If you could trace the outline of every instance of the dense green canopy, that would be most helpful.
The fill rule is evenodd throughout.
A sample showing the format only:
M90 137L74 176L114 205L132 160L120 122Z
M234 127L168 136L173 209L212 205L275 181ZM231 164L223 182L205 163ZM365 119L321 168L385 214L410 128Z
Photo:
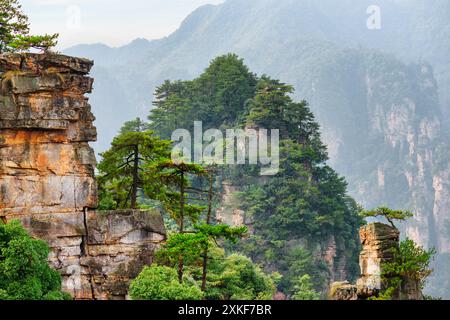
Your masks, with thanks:
M327 165L327 151L321 141L319 127L305 101L297 102L292 100L293 87L266 76L256 77L235 54L228 54L214 59L204 73L192 81L166 81L156 91L155 107L149 116L150 127L159 135L170 140L172 130L180 128L191 130L195 121L203 121L203 129L250 128L280 129L280 172L276 176L261 178L259 165L225 166L221 168L220 180L229 182L240 190L241 207L245 212L247 221L254 221L252 235L238 246L231 244L230 249L241 251L260 263L268 270L276 270L285 275L278 288L289 295L294 293L300 275L309 274L316 289L324 289L331 270L320 257L321 249L334 241L338 247L336 261L342 261L349 279L358 274L357 258L359 246L357 231L361 223L356 203L346 194L346 181Z
M32 239L21 225L19 221L12 221L6 224L0 223L0 300L57 300L70 299L69 295L61 291L61 277L59 273L49 267L47 260L49 252L49 248L43 240Z

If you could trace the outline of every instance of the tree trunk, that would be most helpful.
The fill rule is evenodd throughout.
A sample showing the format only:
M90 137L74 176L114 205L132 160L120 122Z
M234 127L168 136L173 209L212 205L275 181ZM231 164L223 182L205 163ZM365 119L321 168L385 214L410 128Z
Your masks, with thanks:
M137 197L139 181L139 149L138 145L134 145L134 155L133 176L132 186L131 199L131 208L136 210L137 206Z
M184 172L181 172L180 196L180 233L184 233L184 207L185 203L184 194L185 190L184 181ZM183 279L183 270L184 266L183 263L183 259L180 255L179 259L178 268L178 274L179 282L182 283Z

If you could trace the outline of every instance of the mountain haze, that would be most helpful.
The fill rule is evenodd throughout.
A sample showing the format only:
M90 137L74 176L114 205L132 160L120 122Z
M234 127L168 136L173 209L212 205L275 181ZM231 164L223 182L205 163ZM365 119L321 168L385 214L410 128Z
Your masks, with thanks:
M154 89L166 79L190 80L198 76L214 57L230 52L238 54L250 68L259 74L268 74L296 86L296 98L307 99L322 128L322 135L328 147L333 167L347 178L351 195L367 207L386 205L396 208L408 208L416 212L413 221L404 226L409 236L423 245L437 248L439 254L436 264L436 275L429 290L434 294L450 298L448 267L450 259L450 155L447 140L450 123L450 3L446 0L381 0L377 2L381 15L381 30L372 30L367 27L367 8L374 4L369 0L277 0L229 0L222 4L203 6L188 16L176 32L163 39L151 41L138 39L123 47L111 48L104 45L80 45L66 50L67 54L94 59L96 64L92 74L96 81L91 101L96 116L100 139L96 147L98 151L105 150L124 121L140 116L145 117L150 109Z

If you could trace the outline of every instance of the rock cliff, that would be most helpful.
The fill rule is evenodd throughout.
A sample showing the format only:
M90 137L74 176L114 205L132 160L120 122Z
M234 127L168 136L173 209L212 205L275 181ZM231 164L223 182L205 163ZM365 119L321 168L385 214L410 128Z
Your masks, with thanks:
M333 283L330 290L330 299L335 300L364 300L378 295L379 292L384 289L384 280L382 279L383 267L383 263L391 261L393 257L394 250L398 247L400 233L396 228L380 223L372 223L360 228L360 237L362 248L360 255L360 263L361 275L355 286L346 281ZM410 279L404 279L401 291L394 294L394 299L411 300L420 300L424 298L417 282Z
M94 172L96 163L95 155L88 143L96 140L96 130L93 124L94 118L88 100L84 95L92 91L93 79L87 76L94 62L88 60L53 54L0 54L0 216L3 221L19 219L33 236L46 240L51 248L49 263L63 275L63 289L78 299L126 299L129 281L139 273L143 266L152 262L154 249L165 239L165 230L161 214L157 211L133 211L99 212L94 210L97 205L96 185Z
M450 179L448 131L443 124L438 99L439 90L433 69L428 63L405 64L392 57L365 51L345 50L341 52L334 47L328 50L328 59L319 65L314 64L303 73L310 76L295 82L295 78L286 80L293 82L299 90L297 95L309 101L321 127L323 139L328 147L332 167L347 179L349 187L349 194L366 208L371 209L381 205L397 209L408 209L414 213L414 217L399 225L401 232L425 248L437 248L437 258L434 264L435 271L427 291L431 295L448 297L450 290L446 268L450 260L449 246L450 232L449 212Z
M326 270L324 274L327 284L354 276L352 275L352 261L343 253L345 250L345 243L342 241L336 241L336 236L332 235L327 238L323 239L312 245L308 245L306 239L290 239L288 246L302 248L312 248L312 252L315 257L324 263ZM242 210L242 203L239 194L244 191L243 187L238 185L234 185L229 181L223 181L221 193L220 205L216 212L216 221L236 227L245 225L248 229L250 234L254 234L255 230L255 217ZM258 183L265 183L267 178L258 178ZM270 264L265 267L271 271L276 271Z

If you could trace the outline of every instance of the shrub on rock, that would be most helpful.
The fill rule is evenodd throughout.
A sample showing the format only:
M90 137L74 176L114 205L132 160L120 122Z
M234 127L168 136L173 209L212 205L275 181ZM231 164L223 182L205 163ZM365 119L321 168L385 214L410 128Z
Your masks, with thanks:
M0 223L0 300L62 300L71 298L68 294L61 291L61 275L56 271L49 267L47 260L49 252L49 248L45 242L31 237L18 221L12 221L6 224Z
M178 275L176 270L172 268L164 266L153 265L143 269L137 278L132 281L130 287L130 296L135 300L199 300L203 298L203 293L195 282L185 278L181 284L178 280Z

